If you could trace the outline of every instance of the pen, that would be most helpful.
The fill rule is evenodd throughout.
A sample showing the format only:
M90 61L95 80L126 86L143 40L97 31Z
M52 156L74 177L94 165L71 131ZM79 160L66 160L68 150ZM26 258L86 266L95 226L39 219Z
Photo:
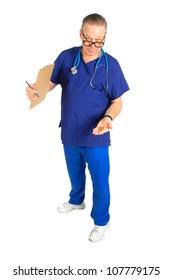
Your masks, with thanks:
M25 81L30 88L32 89L31 85L26 81ZM36 96L39 97L38 93L35 93Z

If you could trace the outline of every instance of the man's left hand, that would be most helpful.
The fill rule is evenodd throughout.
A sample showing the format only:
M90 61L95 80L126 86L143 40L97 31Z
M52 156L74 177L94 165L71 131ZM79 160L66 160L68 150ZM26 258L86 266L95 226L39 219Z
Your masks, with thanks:
M96 127L97 128L94 128L92 133L95 135L101 135L109 131L113 128L112 123L113 122L109 119L111 118L105 117L104 118L100 120Z

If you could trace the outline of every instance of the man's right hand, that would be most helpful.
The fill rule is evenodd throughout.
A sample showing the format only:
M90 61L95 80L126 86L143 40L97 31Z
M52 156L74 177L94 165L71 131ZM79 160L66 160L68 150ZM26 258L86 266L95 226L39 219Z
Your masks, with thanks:
M33 100L39 98L37 96L37 92L35 88L35 84L31 84L31 85L26 87L26 94L29 100Z

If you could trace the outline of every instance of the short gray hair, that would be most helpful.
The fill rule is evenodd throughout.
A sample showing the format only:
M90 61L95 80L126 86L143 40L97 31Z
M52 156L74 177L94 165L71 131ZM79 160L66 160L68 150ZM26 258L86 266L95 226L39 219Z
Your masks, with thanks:
M84 19L83 17L82 26L83 27L85 23L94 24L96 24L102 26L104 25L106 30L107 28L107 22L104 17L99 14L95 13L87 15Z

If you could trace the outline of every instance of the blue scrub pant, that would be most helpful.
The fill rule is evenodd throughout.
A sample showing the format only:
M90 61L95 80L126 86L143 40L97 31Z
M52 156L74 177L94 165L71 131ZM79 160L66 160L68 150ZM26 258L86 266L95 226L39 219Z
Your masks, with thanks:
M91 212L91 216L94 220L94 224L99 226L103 226L107 224L110 218L109 211L110 202L109 179L110 166L109 161L109 147L83 147L65 146L64 144L64 151L66 160L67 168L71 183L71 187L69 203L79 205L84 201L85 195L86 174L85 176L86 163L88 165L88 169L90 173L93 186L93 204Z

